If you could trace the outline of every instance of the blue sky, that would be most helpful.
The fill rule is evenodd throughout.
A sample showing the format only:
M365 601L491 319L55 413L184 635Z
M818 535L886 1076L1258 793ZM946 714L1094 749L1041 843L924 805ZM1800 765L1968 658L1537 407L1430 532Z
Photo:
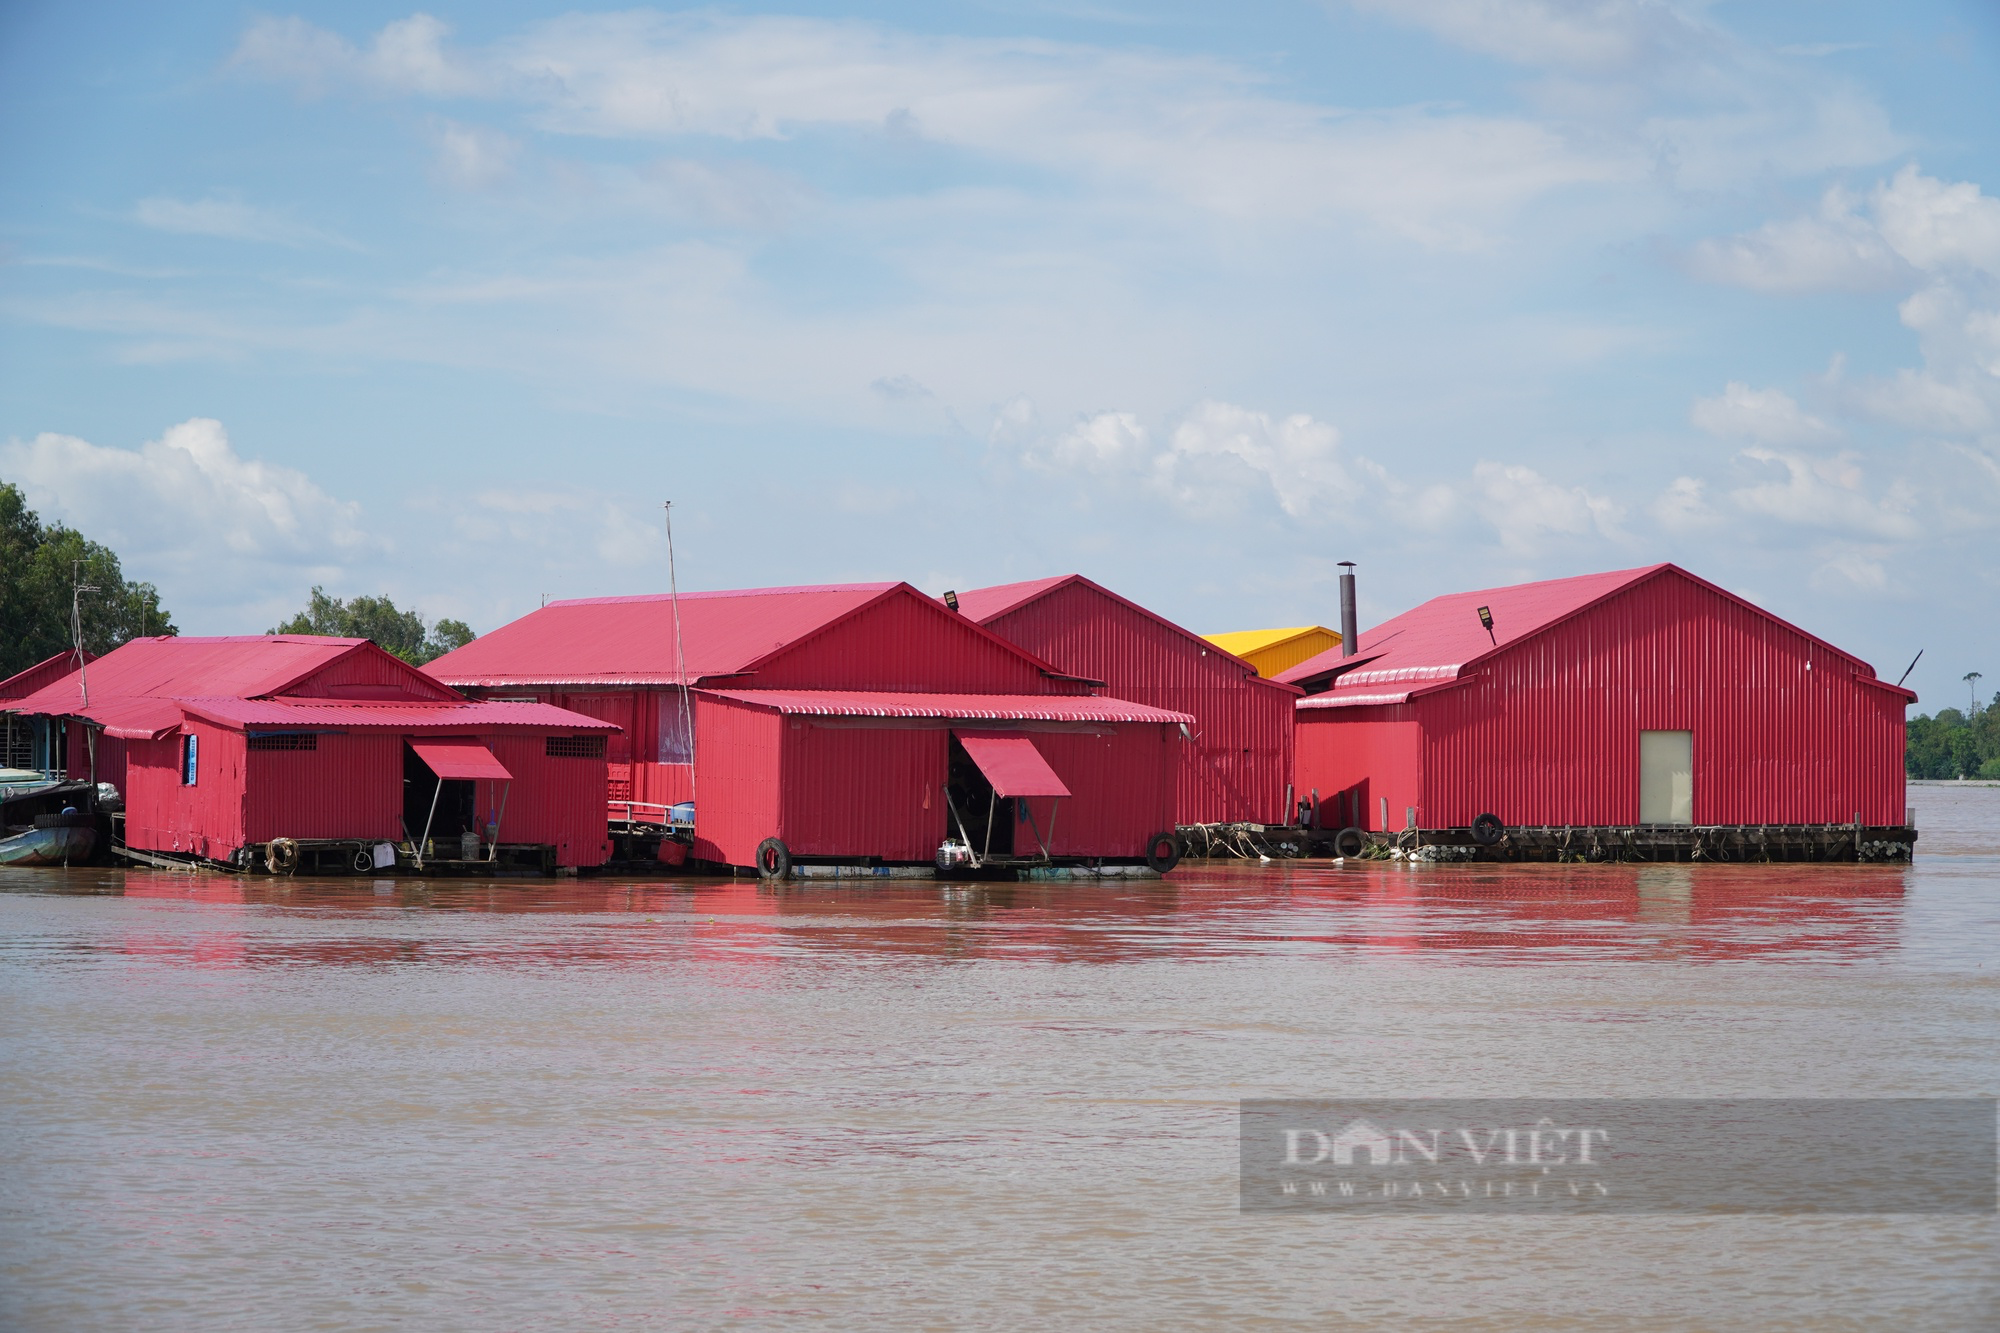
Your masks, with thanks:
M554 597L662 588L661 501L673 499L683 587L906 578L932 591L1080 570L1202 631L1333 619L1334 561L1360 561L1365 622L1443 591L1674 559L1899 674L1919 647L1925 707L1963 701L1966 670L2000 677L2000 8L1986 3L1689 5L1628 0L1333 0L1319 5L922 4L592 11L528 5L9 5L0 26L0 470L44 511L113 544L192 632L257 632L302 603L308 586L376 593L489 628Z

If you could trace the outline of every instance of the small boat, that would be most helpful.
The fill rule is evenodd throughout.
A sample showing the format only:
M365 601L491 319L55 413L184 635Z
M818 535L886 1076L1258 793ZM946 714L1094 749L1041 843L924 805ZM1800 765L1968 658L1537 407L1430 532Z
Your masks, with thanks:
M95 817L87 814L66 813L38 816L32 827L14 827L7 830L8 836L0 837L0 865L37 866L82 863L89 859L96 847L97 830Z

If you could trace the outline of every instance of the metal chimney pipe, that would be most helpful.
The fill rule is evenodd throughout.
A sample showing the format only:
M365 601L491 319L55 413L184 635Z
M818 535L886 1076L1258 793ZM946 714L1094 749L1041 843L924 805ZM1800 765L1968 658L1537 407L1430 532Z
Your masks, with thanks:
M1353 656L1358 649L1358 616L1356 603L1355 562L1343 561L1338 563L1343 571L1339 577L1341 653L1342 657Z

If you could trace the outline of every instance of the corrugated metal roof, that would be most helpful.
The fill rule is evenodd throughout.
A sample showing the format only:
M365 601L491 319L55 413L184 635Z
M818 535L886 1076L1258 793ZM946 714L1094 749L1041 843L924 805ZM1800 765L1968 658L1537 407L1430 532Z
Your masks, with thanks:
M0 700L23 698L67 676L76 669L76 654L73 650L59 653L0 682ZM86 663L97 660L95 656L87 651L83 655Z
M1202 637L1229 652L1241 656L1279 645L1304 636L1318 634L1338 639L1338 633L1323 626L1305 626L1208 634Z
M1231 650L1191 631L1080 574L1071 574L1007 585L1000 585L959 594L959 612L983 625L991 622L1070 585L1081 585L1195 643L1220 651L1221 655L1238 663L1249 677L1258 678L1257 668Z
M1064 575L1004 585L999 585L958 593L959 613L983 624L1082 576Z
M93 700L88 712L90 718L104 726L106 734L116 739L131 740L152 740L168 734L181 725L183 714L178 704L170 700L138 698Z
M908 583L895 582L687 593L679 597L679 640L676 644L673 600L668 594L555 601L425 666L424 671L438 680L460 687L502 688L533 685L618 687L678 685L677 652L685 655L688 683L748 674L774 655L828 630L875 603L903 594L944 614L943 608ZM1048 675L1061 678L1062 673L1000 637L976 627L977 633Z
M471 738L439 738L428 741L414 742L410 748L440 779L511 781L514 775L500 762L486 746Z
M530 728L538 730L561 729L576 732L612 732L620 729L615 724L545 704L512 702L390 703L257 700L194 697L174 701L190 715L231 727L332 727L349 730L443 731L479 731Z
M1068 797L1073 794L1036 748L1032 740L1022 736L996 736L963 729L956 734L969 757L991 784L996 794L1003 797Z
M1326 626L1308 626L1224 633L1205 636L1209 642L1249 662L1265 677L1274 678L1299 663L1340 644L1340 635Z
M665 595L578 599L553 602L426 665L425 672L446 683L462 686L500 686L541 683L616 686L678 684L673 600ZM769 654L832 624L902 586L896 582L680 594L680 639L690 680L741 673Z
M336 661L369 641L315 636L262 635L217 637L156 637L132 640L88 665L88 684L92 699L227 695L249 697L274 692ZM81 695L75 671L6 707L13 712L54 714L73 713Z
M1343 658L1337 646L1280 673L1278 679L1298 683L1344 666L1349 668L1338 677L1341 690L1389 683L1431 682L1455 678L1463 666L1503 645L1525 638L1669 566L1653 566L1439 596L1380 625L1359 632L1355 655ZM1481 625L1475 609L1487 605L1495 621L1493 640Z
M1806 638L1858 668L1874 684L1890 690L1897 688L1873 679L1872 667L1772 614L1668 562L1651 566L1440 596L1358 635L1357 653L1344 659L1335 647L1280 674L1279 679L1300 684L1344 667L1327 692L1298 701L1302 710L1405 702L1411 694L1462 679L1468 668L1506 647L1545 631L1612 596L1665 573L1684 578ZM1488 608L1495 624L1491 638L1476 614L1481 605Z
M814 691L701 690L700 694L795 715L887 717L1006 721L1194 723L1192 715L1099 696L907 693Z

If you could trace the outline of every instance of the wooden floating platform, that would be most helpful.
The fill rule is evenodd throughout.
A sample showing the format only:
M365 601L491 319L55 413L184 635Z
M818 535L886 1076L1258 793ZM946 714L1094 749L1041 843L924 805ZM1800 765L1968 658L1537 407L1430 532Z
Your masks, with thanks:
M1509 827L1493 845L1479 843L1470 828L1418 829L1389 833L1364 832L1361 849L1334 847L1338 830L1250 824L1184 826L1178 830L1189 858L1234 859L1333 857L1343 851L1358 859L1493 862L1909 862L1919 833L1914 827L1845 824L1686 826L1666 825Z

